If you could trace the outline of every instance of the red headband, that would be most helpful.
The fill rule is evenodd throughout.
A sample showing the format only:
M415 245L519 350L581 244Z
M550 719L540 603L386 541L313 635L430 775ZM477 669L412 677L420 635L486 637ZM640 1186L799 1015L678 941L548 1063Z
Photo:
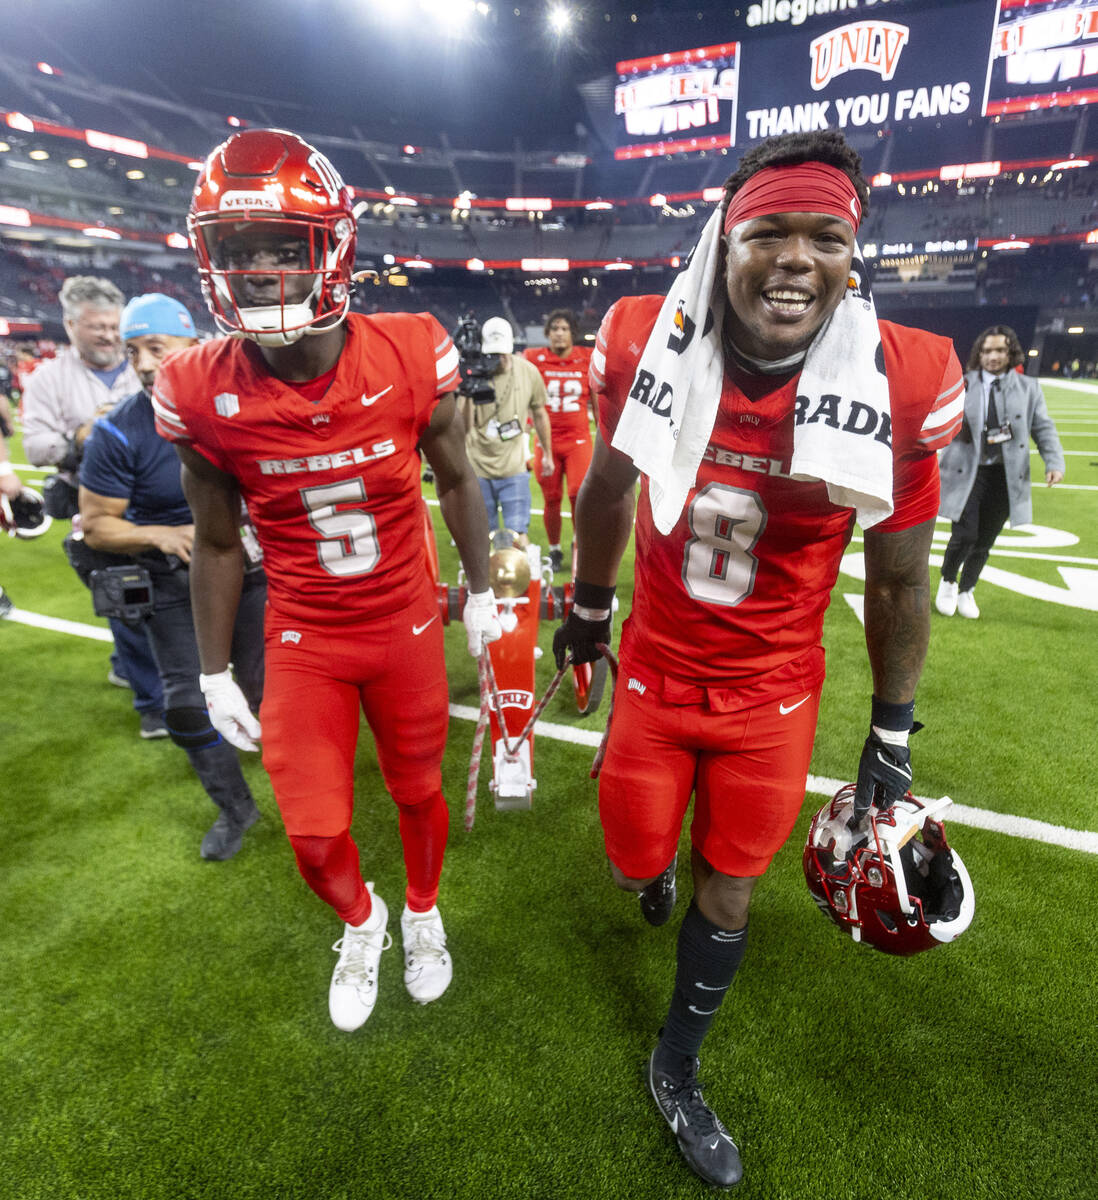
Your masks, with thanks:
M862 209L860 198L851 180L843 171L820 162L807 162L798 165L766 167L753 174L730 199L724 221L724 231L727 235L735 225L757 217L790 212L824 213L846 221L857 231L861 219Z

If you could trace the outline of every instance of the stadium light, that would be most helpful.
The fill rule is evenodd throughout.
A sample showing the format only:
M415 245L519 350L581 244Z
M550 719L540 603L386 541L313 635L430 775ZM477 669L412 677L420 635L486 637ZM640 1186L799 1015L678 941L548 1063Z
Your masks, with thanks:
M1067 334L1081 334L1085 332L1085 326L1072 326L1067 329Z
M548 20L551 29L556 35L561 36L568 32L572 23L572 14L570 10L561 6L557 6L550 9Z

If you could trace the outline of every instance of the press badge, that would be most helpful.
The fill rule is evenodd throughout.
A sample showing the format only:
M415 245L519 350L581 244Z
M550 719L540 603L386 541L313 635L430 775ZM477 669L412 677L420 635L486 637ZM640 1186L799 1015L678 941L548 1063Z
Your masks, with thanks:
M501 440L506 441L511 439L520 435L521 431L520 423L516 417L498 425L498 435Z
M985 431L985 440L987 445L998 445L1012 440L1012 431L1010 423L1008 422L994 428L987 428Z

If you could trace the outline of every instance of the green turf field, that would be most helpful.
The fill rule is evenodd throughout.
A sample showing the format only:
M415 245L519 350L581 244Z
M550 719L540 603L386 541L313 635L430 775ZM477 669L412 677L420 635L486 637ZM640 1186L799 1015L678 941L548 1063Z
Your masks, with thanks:
M108 644L11 620L0 622L0 954L0 1198L14 1200L321 1200L690 1197L709 1191L688 1172L641 1084L641 1067L666 1007L677 922L653 931L639 919L635 899L611 887L601 848L588 747L539 735L532 811L496 813L487 794L484 762L476 827L467 836L460 825L473 724L454 718L444 771L453 820L441 901L455 963L455 983L437 1004L416 1007L402 988L399 942L382 957L380 1002L366 1027L350 1036L330 1026L325 1000L339 924L299 878L259 761L246 767L265 817L231 863L202 863L197 845L215 812L173 744L140 742L127 694L106 684ZM978 589L981 621L936 618L916 715L927 725L913 742L916 792L949 795L993 828L956 823L949 830L975 881L977 918L961 942L909 960L893 960L848 942L816 912L802 880L800 852L809 817L825 797L809 794L795 834L756 893L748 957L705 1049L705 1093L740 1144L747 1175L737 1194L761 1200L1085 1200L1098 1196L1098 957L1094 943L1098 834L1060 845L1001 831L1010 816L1074 831L1098 831L1093 769L1098 661L1098 391L1046 388L1068 455L1067 487L1034 490L1036 532L1005 532ZM858 609L860 542L853 542L826 623L829 669L812 772L823 780L851 778L866 731L870 682ZM22 612L104 626L64 560L58 526L36 542L0 541L0 582ZM369 876L396 914L404 880L395 821L367 737L359 753L360 801L353 826ZM458 626L446 639L455 704L477 706L476 673ZM563 688L544 716L560 725L601 729L607 709L581 719ZM539 689L550 680L550 625L542 624ZM453 583L458 566L441 533L443 576Z

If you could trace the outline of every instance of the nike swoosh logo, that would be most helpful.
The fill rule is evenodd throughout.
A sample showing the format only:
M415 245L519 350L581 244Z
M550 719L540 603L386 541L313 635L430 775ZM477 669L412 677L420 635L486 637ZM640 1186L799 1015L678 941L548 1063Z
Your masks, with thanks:
M800 707L811 698L811 693L793 705L787 706L784 702L780 703L779 708L781 715L787 715Z
M710 1015L719 1011L719 1007L709 1010L701 1010L693 1005L689 1005L687 1010L698 1015Z
M905 768L894 762L891 758L887 758L877 751L878 760L885 766L900 773L910 780L912 777L912 772L909 768Z
M364 394L361 398L361 402L363 406L367 407L371 406L390 391L392 390L393 385L390 385L372 396L368 397Z
M413 625L412 630L414 636L418 636L434 623L434 621L438 619L438 613L426 623L420 626Z

